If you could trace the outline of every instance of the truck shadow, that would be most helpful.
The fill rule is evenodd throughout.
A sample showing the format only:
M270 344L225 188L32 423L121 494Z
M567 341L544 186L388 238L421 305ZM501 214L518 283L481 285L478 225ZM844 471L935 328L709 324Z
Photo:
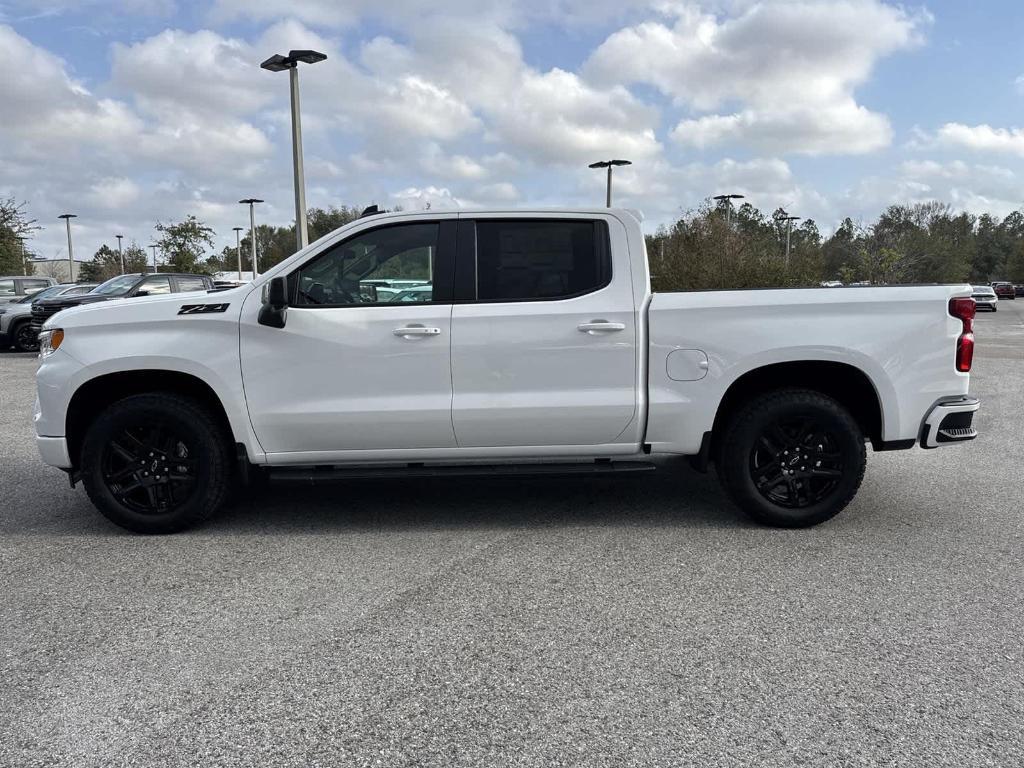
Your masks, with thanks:
M708 527L747 527L752 525L725 496L712 472L706 475L693 471L684 460L659 460L657 472L603 476L560 476L415 478L363 479L309 486L290 483L273 484L256 492L247 492L201 529L203 533L230 532L304 532L381 529L497 528L614 525Z

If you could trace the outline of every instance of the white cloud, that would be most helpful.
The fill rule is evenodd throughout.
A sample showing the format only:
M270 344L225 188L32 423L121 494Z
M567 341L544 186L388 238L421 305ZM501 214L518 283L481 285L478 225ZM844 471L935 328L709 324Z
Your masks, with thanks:
M951 122L943 125L931 137L926 133L919 133L915 145L919 147L940 147L984 152L1008 154L1024 157L1024 128L997 128L984 124L970 126L965 124Z
M1021 180L1013 170L998 166L966 163L960 160L942 162L931 160L916 160L901 163L892 176L867 178L860 182L849 198L863 210L870 211L892 204L904 204L937 200L948 203L955 208L979 214L986 212L1001 216L1021 208L1024 203Z
M130 178L103 178L90 185L89 191L91 202L98 208L113 209L122 209L135 203L140 195L140 186Z
M687 4L671 8L676 17L674 25L648 21L613 33L592 55L584 68L588 77L599 83L648 83L697 112L709 112L737 102L744 106L734 113L699 115L678 125L676 138L695 146L753 141L775 150L813 153L860 153L888 145L892 135L887 118L855 103L853 89L866 80L880 57L920 44L922 28L931 20L926 14L912 14L875 0L858 0L785 2L768 0L744 4L738 16L721 18Z
M839 146L844 153L860 154L886 147L891 141L892 131L886 118L857 104L850 98L833 104L818 106L795 105L788 109L771 108L763 110L751 109L728 115L714 115L680 121L672 132L671 137L682 145L703 149L725 144L740 144L768 153L790 152L812 155L836 153Z

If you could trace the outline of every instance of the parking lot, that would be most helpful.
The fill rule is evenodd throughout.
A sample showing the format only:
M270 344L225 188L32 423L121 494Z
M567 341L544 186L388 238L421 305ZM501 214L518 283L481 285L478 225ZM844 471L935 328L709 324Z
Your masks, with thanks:
M1024 763L1024 521L1024 301L1001 301L998 313L979 316L972 392L983 399L978 440L964 447L870 455L865 484L853 504L834 520L811 531L761 529L744 521L719 491L714 476L696 474L682 461L664 462L657 473L625 477L361 482L312 488L283 486L237 504L199 530L159 539L129 535L107 523L61 473L38 461L30 423L35 358L0 353L0 765L641 766L791 765L1018 766Z

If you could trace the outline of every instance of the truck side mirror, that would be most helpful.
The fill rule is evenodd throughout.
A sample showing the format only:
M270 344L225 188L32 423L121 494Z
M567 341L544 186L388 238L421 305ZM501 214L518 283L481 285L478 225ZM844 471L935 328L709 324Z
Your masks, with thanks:
M288 302L287 289L287 279L283 277L275 277L269 283L265 300L258 317L259 324L275 328L284 328L286 323Z

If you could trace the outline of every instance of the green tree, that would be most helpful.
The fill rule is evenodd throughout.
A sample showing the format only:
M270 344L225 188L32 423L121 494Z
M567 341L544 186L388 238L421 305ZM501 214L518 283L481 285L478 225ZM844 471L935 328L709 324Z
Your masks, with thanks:
M22 274L25 269L25 258L31 258L31 254L24 250L24 241L41 228L36 223L36 219L30 219L25 211L26 202L17 203L14 198L0 199L0 274Z
M166 224L158 222L155 228L158 234L157 243L160 252L164 255L166 264L172 271L185 272L206 271L206 265L200 262L206 248L213 246L214 230L201 222L193 215L189 215L185 220L177 223Z
M121 273L120 257L118 253L104 243L94 255L92 260L81 263L79 274L79 282L101 282Z

